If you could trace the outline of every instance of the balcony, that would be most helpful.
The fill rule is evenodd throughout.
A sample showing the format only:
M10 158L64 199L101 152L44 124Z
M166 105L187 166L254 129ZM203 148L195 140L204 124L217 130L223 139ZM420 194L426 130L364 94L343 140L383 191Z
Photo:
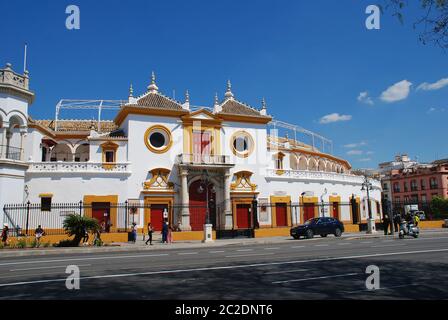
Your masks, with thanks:
M20 148L4 145L0 145L0 159L4 159L17 161L21 161L22 159L22 148Z
M266 178L270 180L313 180L321 182L326 182L341 183L362 185L364 181L364 177L362 176L345 174L330 172L317 171L295 170L287 170L267 169L266 174ZM380 181L371 179L370 181L375 189L381 190L381 185Z
M118 173L125 174L130 174L130 163L107 163L107 167L104 163L90 162L61 162L31 162L29 165L28 173L38 174L51 173L60 173L87 174L91 173L112 174Z
M213 155L191 154L181 154L176 157L176 164L186 166L210 167L231 167L235 165L230 161L230 156L220 155Z

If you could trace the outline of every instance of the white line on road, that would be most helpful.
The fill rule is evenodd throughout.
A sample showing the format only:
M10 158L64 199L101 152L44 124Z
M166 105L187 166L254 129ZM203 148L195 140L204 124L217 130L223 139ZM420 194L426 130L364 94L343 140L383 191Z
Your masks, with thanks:
M312 280L326 279L330 278L345 277L357 275L359 275L359 273L347 273L349 274L344 274L328 276L317 277L300 279L287 280L279 281L275 281L271 283L273 284L279 284L293 282L300 282Z
M117 274L80 277L80 280L92 279L113 278L152 275L182 273L202 271L219 270L225 270L243 268L250 268L266 266L281 265L300 264L318 262L335 261L342 260L359 259L377 257L394 256L414 254L435 253L448 252L448 249L434 249L432 250L425 250L401 252L382 253L374 254L360 255L326 258L321 258L306 260L300 260L280 262L273 262L252 264L216 267L209 267L189 269L185 269L169 270L138 273ZM0 284L0 287L16 286L23 285L42 283L59 282L66 281L65 276L64 278L43 280Z
M302 272L308 271L308 269L297 269L295 270L291 270L283 271L273 272L265 273L264 275L282 274L285 273Z
M244 257L255 256L259 256L272 255L275 253L261 253L257 254L253 254L239 255L235 255L225 256L226 258L239 257Z
M400 246L404 246L407 244L395 244L393 245L379 245L371 246L371 248L377 248L392 247Z
M110 259L133 258L141 258L154 257L167 256L170 254L151 254L147 255L126 255L112 256L90 257L71 258L65 259L42 260L33 261L35 260L27 261L10 262L6 263L0 263L0 266L12 265L29 264L47 263L56 262L61 262L85 260L105 260Z
M58 266L45 267L29 268L15 269L11 269L10 272L21 271L37 270L46 269L64 268L68 267L66 266L68 265L60 265ZM77 265L78 267L91 266L91 264L86 264L84 265Z
M326 247L330 245L327 244L322 244L318 245L313 245L316 247Z
M187 252L183 253L176 253L179 255L195 255L199 253L197 252Z
M242 252L253 251L253 249L240 249L235 251L239 252Z
M266 250L277 250L281 248L278 247L272 247L268 248L263 248Z
M380 290L388 290L396 288L406 287L419 285L421 284L415 283L411 284L407 284L394 286L388 287L382 287L378 289L372 290L367 289L352 291L343 291L343 293L350 294L354 293L367 292L371 292L373 293Z
M303 248L306 246L292 246L291 248L295 249L298 248Z
M371 241L363 241L365 242L360 242L360 244L370 244L374 242Z
M337 245L350 245L353 243L340 243Z
M209 251L209 253L223 253L226 251Z

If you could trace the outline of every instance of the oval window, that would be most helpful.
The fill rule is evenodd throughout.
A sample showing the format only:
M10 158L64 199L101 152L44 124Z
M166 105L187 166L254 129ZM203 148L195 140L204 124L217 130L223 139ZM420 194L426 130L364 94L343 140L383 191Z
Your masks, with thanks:
M163 153L167 151L170 147L172 143L171 134L169 130L162 126L158 125L149 128L145 134L145 143L149 150L155 153Z
M231 148L234 154L240 157L245 157L249 156L252 152L254 148L254 143L252 138L250 134L244 131L239 131L235 133L234 133L231 140Z
M152 146L156 148L160 148L164 146L165 144L165 138L163 134L159 132L155 132L150 135L150 142Z

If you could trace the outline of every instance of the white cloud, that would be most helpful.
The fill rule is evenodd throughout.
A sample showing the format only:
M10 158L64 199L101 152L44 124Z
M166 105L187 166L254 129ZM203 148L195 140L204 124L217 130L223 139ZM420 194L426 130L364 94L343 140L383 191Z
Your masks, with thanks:
M366 162L373 160L370 158L362 158L357 161Z
M349 148L356 148L358 147L367 145L368 144L364 141L357 143L355 143L347 144L342 147Z
M361 150L351 150L347 152L347 155L362 155L363 153L363 151Z
M369 95L367 91L360 93L357 99L359 102L364 103L369 105L373 105L374 103L370 96Z
M348 121L352 119L352 116L350 115L341 115L338 113L331 113L333 114L329 114L322 117L319 121L320 124L326 124L334 122L344 121Z
M445 110L445 108L436 108L433 107L429 108L427 112L428 114L444 112Z
M434 83L429 83L425 82L421 84L417 87L417 90L422 90L426 91L437 90L442 88L448 85L448 78L443 78Z
M398 101L403 100L407 98L410 92L410 88L412 84L412 83L406 80L402 80L402 81L396 83L388 88L383 92L382 93L380 97L381 100L389 103Z

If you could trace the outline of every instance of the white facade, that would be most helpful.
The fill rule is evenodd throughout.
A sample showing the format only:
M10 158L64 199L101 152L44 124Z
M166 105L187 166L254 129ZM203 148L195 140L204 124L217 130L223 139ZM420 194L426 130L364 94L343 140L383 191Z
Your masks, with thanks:
M365 178L350 174L350 163L293 139L273 136L267 126L271 119L266 113L266 106L258 110L236 100L229 83L225 98L210 108L190 108L189 95L183 104L160 94L153 78L147 92L138 97L133 97L131 92L128 102L122 105L114 121L93 122L84 120L58 121L57 129L53 120L33 120L28 115L28 106L34 97L28 88L28 76L16 74L8 67L0 72L0 139L2 147L0 154L0 207L7 203L39 203L43 197L50 198L53 203L88 201L140 202L184 206L169 217L174 223L181 221L184 230L193 230L191 203L201 203L201 195L192 195L205 169L212 182L216 202L223 214L216 218L225 229L238 229L243 223L238 216L244 206L255 198L261 203L271 204L282 203L340 203L338 218L345 223L353 223L349 202L354 195L360 205L360 214L357 223L367 220L367 194L360 189ZM371 181L373 185L370 195L373 217L380 220L381 184L377 181ZM281 223L272 211L274 206L258 214L259 226L277 226ZM141 228L152 218L142 211L137 222ZM26 82L13 83L1 76L10 73ZM304 216L293 218L287 224L303 222ZM5 148L17 150L19 156L6 153ZM331 215L330 209L316 215Z

